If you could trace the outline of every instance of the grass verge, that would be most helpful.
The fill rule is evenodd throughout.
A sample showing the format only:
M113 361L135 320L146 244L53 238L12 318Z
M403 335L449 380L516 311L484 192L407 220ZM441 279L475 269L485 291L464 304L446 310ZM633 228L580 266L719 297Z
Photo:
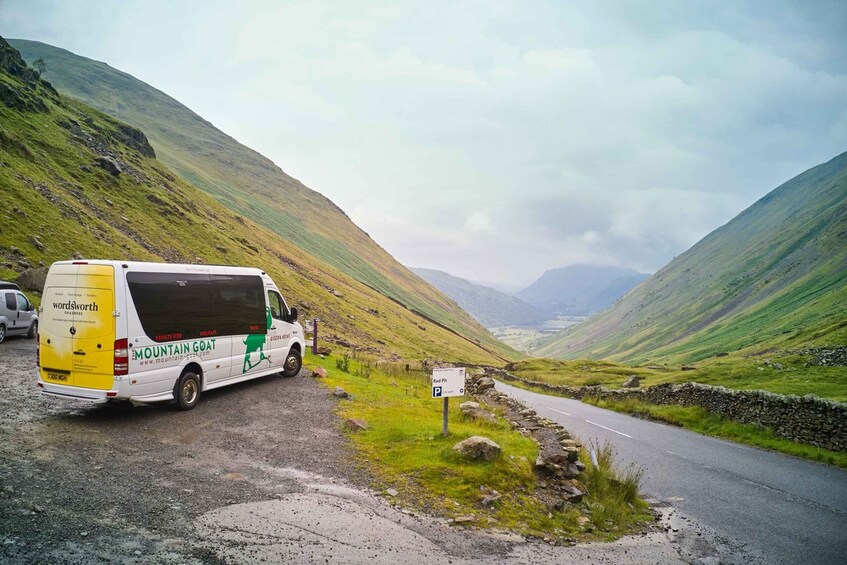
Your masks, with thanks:
M700 406L655 405L632 399L621 401L612 401L590 396L582 401L596 406L645 418L670 423L706 435L722 438L811 460L847 468L847 453L827 450L777 437L772 430L749 424L740 423L709 412Z
M745 355L736 353L702 360L693 365L659 365L633 366L602 360L557 360L542 358L528 359L509 364L506 368L510 373L526 379L568 386L601 385L611 388L618 388L631 376L639 376L643 387L666 383L677 383L692 382L741 390L763 390L779 394L792 394L800 396L811 394L834 401L847 402L847 372L844 367L817 365L813 355L771 351Z
M311 367L320 366L327 370L328 378L322 381L330 390L341 385L353 398L340 401L337 410L341 417L366 420L368 430L348 433L360 459L382 488L395 488L399 493L393 500L404 506L412 507L443 518L473 517L475 526L512 530L525 535L560 539L612 539L640 528L653 517L637 494L639 475L630 471L620 475L614 467L610 451L600 458L600 468L595 470L586 459L588 470L579 478L589 487L589 494L580 505L566 505L562 511L552 511L533 494L536 487L534 463L539 451L536 442L513 431L502 418L495 423L481 422L464 418L457 406L465 399L453 398L449 408L450 436L441 436L442 402L430 397L429 375L423 372L407 371L402 364L381 364L371 361L307 355L306 364ZM454 444L472 435L484 435L502 447L501 456L491 462L467 461L452 450ZM503 496L488 508L481 504L482 498L495 490Z

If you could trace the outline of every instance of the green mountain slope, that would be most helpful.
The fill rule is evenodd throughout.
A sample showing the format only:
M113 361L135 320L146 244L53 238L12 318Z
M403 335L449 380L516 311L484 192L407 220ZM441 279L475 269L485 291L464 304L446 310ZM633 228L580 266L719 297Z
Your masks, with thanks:
M561 358L591 357L636 362L660 359L694 361L720 353L754 347L760 350L773 347L792 349L813 345L844 344L847 340L847 152L786 182L685 252L602 314L550 340L534 353Z
M514 351L501 344L471 317L456 307L454 302L410 272L377 244L328 199L288 175L264 156L242 145L172 98L141 81L109 66L42 43L23 40L9 40L29 63L40 57L47 63L44 75L57 89L145 132L161 161L187 181L211 195L225 206L270 229L308 253L417 312L479 342L503 355L513 355Z
M157 160L143 133L78 101L59 94L25 65L16 51L0 38L0 187L4 202L0 210L0 279L13 279L27 268L75 256L136 260L230 264L261 267L271 274L291 303L299 306L304 318L320 317L323 339L357 345L375 355L389 355L394 352L409 359L432 358L496 364L503 356L498 349L489 348L421 316L309 254L269 230L233 212L187 182Z
M581 265L572 265L566 267L548 270L531 285L514 295L548 314L549 319L559 315L586 315L601 311L650 276L628 268L609 266Z
M418 268L411 268L413 272L453 299L467 312L485 326L491 328L506 326L530 326L540 324L549 318L545 314L517 298L488 287L474 283L438 270Z

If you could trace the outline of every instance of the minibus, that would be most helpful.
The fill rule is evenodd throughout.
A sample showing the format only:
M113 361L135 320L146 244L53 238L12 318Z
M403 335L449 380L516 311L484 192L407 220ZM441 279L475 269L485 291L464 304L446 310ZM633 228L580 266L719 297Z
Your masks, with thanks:
M50 267L42 296L38 342L38 388L47 395L98 403L129 400L146 403L173 401L182 410L195 408L202 392L270 374L295 375L300 371L305 344L303 329L297 321L297 308L290 308L270 276L260 269L243 267L90 260L56 262Z

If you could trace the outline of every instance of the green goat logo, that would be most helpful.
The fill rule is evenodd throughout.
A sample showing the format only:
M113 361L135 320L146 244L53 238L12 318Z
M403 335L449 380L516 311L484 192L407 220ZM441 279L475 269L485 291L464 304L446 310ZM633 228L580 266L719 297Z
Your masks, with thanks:
M244 341L246 348L242 373L245 373L250 370L259 365L262 361L267 360L269 363L271 359L264 354L264 348L267 338L267 333L259 333L255 334L248 334ZM270 308L266 308L266 329L270 329L273 323ZM254 352L259 352L259 359L255 364L251 363L251 357Z

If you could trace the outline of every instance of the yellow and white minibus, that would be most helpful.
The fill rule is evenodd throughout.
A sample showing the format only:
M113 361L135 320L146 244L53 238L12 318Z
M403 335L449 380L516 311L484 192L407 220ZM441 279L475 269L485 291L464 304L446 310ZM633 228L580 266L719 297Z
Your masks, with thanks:
M37 385L44 394L98 403L123 400L146 402L174 401L183 411L195 407L203 391L275 373L292 376L300 371L304 346L303 328L297 321L297 308L289 308L273 280L263 270L240 267L89 260L56 262L49 268L41 304L38 346L39 370Z

